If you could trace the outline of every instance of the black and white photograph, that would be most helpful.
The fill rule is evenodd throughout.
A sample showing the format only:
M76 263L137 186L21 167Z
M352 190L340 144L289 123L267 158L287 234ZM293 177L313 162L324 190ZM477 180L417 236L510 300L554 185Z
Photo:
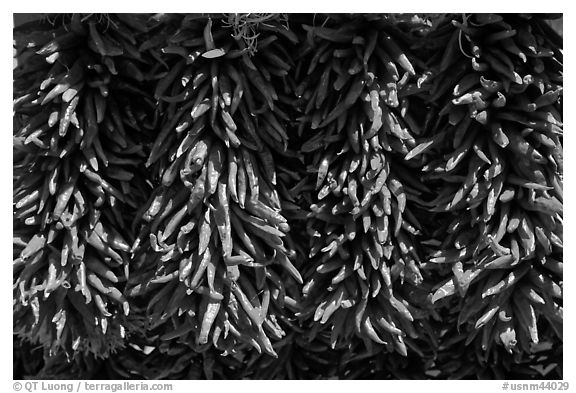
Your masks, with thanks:
M12 290L13 391L169 390L171 380L498 380L494 390L569 390L563 367L563 99L563 13L126 13L13 13Z

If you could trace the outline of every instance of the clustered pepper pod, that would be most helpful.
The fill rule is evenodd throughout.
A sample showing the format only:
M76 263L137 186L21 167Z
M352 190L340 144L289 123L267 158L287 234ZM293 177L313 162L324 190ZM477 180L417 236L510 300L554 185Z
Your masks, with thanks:
M85 378L197 379L538 378L562 375L563 250L563 122L563 75L562 40L545 21L555 15L509 14L418 15L352 14L59 14L15 28L13 221L14 327L20 372L43 377L66 377L66 372ZM43 346L45 358L40 362L28 360L29 342Z

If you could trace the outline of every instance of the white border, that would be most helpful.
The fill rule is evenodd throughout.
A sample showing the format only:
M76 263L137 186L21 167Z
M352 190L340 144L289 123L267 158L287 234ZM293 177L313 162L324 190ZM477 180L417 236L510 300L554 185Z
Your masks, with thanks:
M16 12L79 12L88 8L90 12L254 12L404 12L435 13L464 11L469 12L563 12L565 21L564 36L565 69L570 69L573 64L573 30L570 22L573 15L569 10L567 1L529 3L483 0L475 2L433 1L394 2L385 0L370 2L323 0L291 0L286 2L213 0L201 2L196 0L126 3L108 0L99 0L82 5L77 1L29 1L11 2L7 5L9 12L0 13L3 41L5 49L12 45L12 14ZM318 381L254 381L171 381L174 385L174 392L189 392L191 388L195 390L216 391L252 392L256 389L290 390L307 387L313 389L321 384L329 389L346 392L365 389L400 389L407 386L424 391L455 392L501 392L502 381L353 381ZM565 83L565 130L564 151L570 153L565 156L565 177L564 192L568 202L564 204L565 275L572 284L564 285L564 322L565 354L574 354L574 340L571 334L574 324L574 303L573 278L576 273L574 258L573 231L575 215L571 199L575 195L573 181L574 159L571 153L574 148L573 112L569 108L574 108L572 75L574 71L569 71ZM7 131L12 127L12 80L7 76L12 74L12 59L7 57L2 63L6 80L3 91L2 119L7 129L2 134L0 176L0 184L12 184L11 164L12 152L11 132ZM0 194L2 210L4 215L0 248L5 256L3 260L5 272L2 276L0 303L5 316L11 315L12 305L12 284L11 251L12 231L7 224L10 220L12 199L11 194L7 191ZM6 320L2 323L0 336L4 345L1 370L3 391L12 391L12 352L7 349L12 347L12 325ZM570 357L566 355L564 364L565 380L573 384L571 388L576 387L576 383L569 371Z

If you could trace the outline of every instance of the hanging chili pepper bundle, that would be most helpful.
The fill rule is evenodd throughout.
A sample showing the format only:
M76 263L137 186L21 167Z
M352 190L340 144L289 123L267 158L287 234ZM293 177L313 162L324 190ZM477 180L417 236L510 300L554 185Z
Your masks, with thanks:
M320 331L325 324L330 335L332 348L345 344L354 336L363 338L368 348L374 343L406 354L405 333L415 336L411 322L425 314L405 296L410 292L395 289L396 283L405 281L404 285L420 285L423 279L419 269L420 251L412 239L420 234L419 224L411 209L407 193L418 193L419 181L395 157L405 155L415 144L415 139L401 112L402 90L417 73L385 23L367 23L361 18L349 20L343 18L331 24L329 19L322 27L302 25L306 36L296 70L297 91L302 109L299 131L305 140L301 148L309 167L309 184L315 184L315 191L301 203L311 206L306 228L310 240L309 262L303 265L304 277L302 318L314 318L313 331Z
M562 55L556 35L539 16L474 14L461 17L449 17L438 28L445 38L445 52L431 63L429 101L435 113L435 122L425 139L405 159L423 155L423 179L436 187L437 194L433 200L420 203L432 212L443 212L446 223L434 233L436 250L430 253L429 265L448 264L452 272L435 290L432 300L436 301L457 294L462 297L457 325L468 328L468 342L479 339L486 360L494 343L501 345L509 352L531 354L531 346L540 342L539 327L544 322L552 327L557 338L562 339L562 115Z
M14 71L14 116L22 125L14 130L15 163L14 204L14 331L23 337L41 344L54 353L62 348L69 354L79 351L105 357L111 351L123 346L126 327L123 321L131 307L123 293L123 284L129 271L129 242L132 235L127 228L134 210L148 190L140 165L146 133L146 122L150 122L146 108L150 103L141 87L146 56L135 49L135 34L146 29L143 22L134 16L72 15L59 16L53 21L39 22L39 30L33 33L21 32L16 35L19 65Z
M283 311L288 276L301 283L301 276L291 261L293 253L286 239L290 228L282 213L276 183L275 155L289 155L286 107L289 102L282 80L292 66L285 49L295 37L279 22L270 20L258 27L259 35L251 53L242 37L234 37L226 19L199 15L187 15L171 21L177 27L155 50L164 54L169 70L158 82L154 94L161 111L159 131L146 162L155 182L155 191L137 215L140 233L132 248L137 255L144 253L149 256L136 265L138 273L129 280L130 297L148 296L149 300L145 306L150 331L158 332L161 341L181 340L199 349L213 346L229 354L247 346L274 356L271 339L281 339L285 333L279 324Z

